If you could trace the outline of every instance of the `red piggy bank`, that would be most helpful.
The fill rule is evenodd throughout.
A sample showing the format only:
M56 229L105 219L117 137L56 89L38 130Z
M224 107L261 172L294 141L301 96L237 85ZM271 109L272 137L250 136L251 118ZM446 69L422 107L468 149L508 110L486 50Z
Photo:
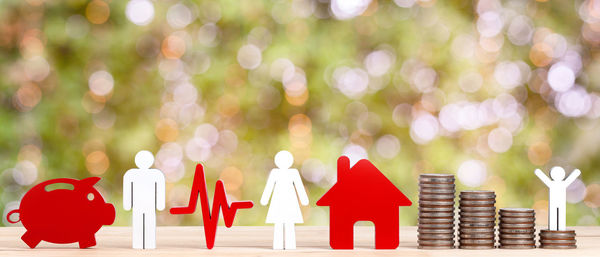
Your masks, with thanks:
M93 186L101 179L98 177L92 177L81 180L63 178L48 180L37 185L28 191L21 201L19 209L7 213L7 220L12 223L22 222L27 231L21 238L29 247L34 248L42 241L61 244L78 242L80 248L86 248L96 245L95 234L103 225L111 225L115 218L115 209L113 205L106 203L98 191ZM48 186L59 183L70 184L73 189L48 189ZM19 213L19 220L10 220L11 215Z

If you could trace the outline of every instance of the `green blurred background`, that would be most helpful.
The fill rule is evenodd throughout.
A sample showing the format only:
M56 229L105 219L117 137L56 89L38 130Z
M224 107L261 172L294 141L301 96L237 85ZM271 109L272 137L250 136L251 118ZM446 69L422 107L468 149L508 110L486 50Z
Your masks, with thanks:
M0 208L5 214L15 208L23 194L36 183L52 178L102 176L97 188L117 209L117 225L130 225L130 214L122 209L122 175L134 165L134 155L144 148L156 154L156 165L167 177L167 207L187 205L195 163L205 163L210 199L217 178L225 182L230 200L254 200L255 208L238 212L237 225L263 225L268 207L257 205L276 153L285 149L293 153L312 203L303 210L306 225L328 225L328 210L313 204L335 181L335 159L345 153L354 162L367 157L415 203L401 210L401 225L416 225L419 173L439 172L456 174L458 189L495 189L498 207L535 207L539 224L546 224L547 189L532 173L537 167L546 171L558 164L569 172L578 167L583 175L568 188L568 225L597 225L600 220L599 127L600 103L600 1L540 1L330 0L118 1L87 1L1 0L0 9ZM158 225L201 225L201 215L170 215L166 210L158 213Z

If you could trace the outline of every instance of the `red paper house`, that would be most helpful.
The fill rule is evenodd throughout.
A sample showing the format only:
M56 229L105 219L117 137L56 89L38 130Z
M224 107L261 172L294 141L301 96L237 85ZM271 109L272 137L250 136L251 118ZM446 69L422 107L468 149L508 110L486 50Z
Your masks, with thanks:
M383 175L372 163L365 159L360 160L351 169L349 158L341 155L337 162L337 183L324 195L317 202L317 206L330 206L330 246L334 249L353 249L353 226L358 221L372 221L375 227L375 249L394 249L399 246L399 206L409 206L413 203Z

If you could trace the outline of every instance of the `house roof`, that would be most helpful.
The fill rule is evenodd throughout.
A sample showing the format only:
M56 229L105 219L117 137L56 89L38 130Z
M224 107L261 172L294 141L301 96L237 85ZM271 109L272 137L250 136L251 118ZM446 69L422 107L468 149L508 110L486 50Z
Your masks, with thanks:
M338 174L338 182L316 202L318 206L327 206L347 204L355 204L359 203L363 205L377 206L384 205L409 206L413 203L368 160L362 159L351 168L343 173L347 174ZM345 155L339 158L347 158Z

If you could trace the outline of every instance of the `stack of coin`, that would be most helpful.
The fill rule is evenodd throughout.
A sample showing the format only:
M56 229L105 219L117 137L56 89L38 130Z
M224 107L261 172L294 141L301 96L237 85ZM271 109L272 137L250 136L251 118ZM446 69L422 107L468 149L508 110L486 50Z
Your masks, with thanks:
M509 249L524 249L535 248L535 213L533 209L519 208L503 208L499 210L499 236L500 248Z
M495 225L496 221L495 200L495 193L492 191L479 191L461 191L459 205L460 210L459 227L459 248L464 249L493 249L495 246Z
M419 208L418 231L418 244L420 249L449 249L454 248L454 236L455 232L454 225L454 217L455 179L453 175L447 174L421 174L419 180Z
M542 229L539 234L540 236L540 248L553 249L570 249L577 248L576 244L576 240L575 238L576 234L574 230L561 230L557 231L553 230Z

